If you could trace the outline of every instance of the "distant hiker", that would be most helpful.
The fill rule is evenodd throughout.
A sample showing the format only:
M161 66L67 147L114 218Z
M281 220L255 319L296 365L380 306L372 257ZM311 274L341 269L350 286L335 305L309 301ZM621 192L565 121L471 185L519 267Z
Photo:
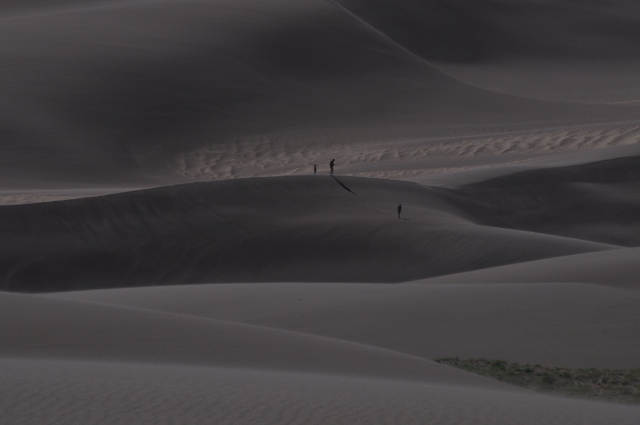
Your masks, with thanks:
M317 171L317 166L318 165L314 164L313 169L314 175L316 175Z
M401 215L402 207L400 203L397 208L398 218L401 218Z
M335 162L335 159L332 159L330 162L330 175L333 175Z

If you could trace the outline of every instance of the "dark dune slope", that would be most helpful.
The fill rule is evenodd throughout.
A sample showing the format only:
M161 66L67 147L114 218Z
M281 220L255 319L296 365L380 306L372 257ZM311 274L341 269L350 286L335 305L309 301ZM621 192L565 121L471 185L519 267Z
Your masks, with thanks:
M488 61L534 58L540 60L619 60L634 62L640 61L640 5L632 0L556 0L546 1L524 0L403 0L391 2L383 0L335 0L340 4L396 41L427 60L439 62L482 63Z
M451 201L467 212L473 221L481 224L578 238L623 246L640 246L640 156L603 161L582 165L522 172L481 182L466 185L455 191L449 191Z
M328 142L345 144L392 138L471 132L480 127L498 129L637 118L633 107L590 107L525 100L496 94L468 86L438 71L331 1L319 0L102 1L84 2L75 1L35 2L11 3L0 9L0 185L6 189L50 186L99 185L155 185L183 181L166 164L184 151L257 139L286 144L292 151ZM453 47L443 41L446 51ZM397 3L399 9L410 3Z
M0 273L3 289L18 291L47 291L200 282L335 281L346 282L394 282L436 276L544 258L610 249L614 245L640 245L639 225L640 204L630 191L637 193L640 171L640 158L636 157L580 166L523 173L451 190L425 187L413 183L358 178L300 177L249 179L182 185L94 198L0 208ZM405 221L396 218L395 205L403 203Z
M546 1L526 0L437 0L433 1L405 0L391 2L382 0L337 0L346 8L416 54L435 64L444 71L470 84L497 92L529 98L586 103L637 103L640 98L638 71L640 56L640 4L633 0L550 0Z

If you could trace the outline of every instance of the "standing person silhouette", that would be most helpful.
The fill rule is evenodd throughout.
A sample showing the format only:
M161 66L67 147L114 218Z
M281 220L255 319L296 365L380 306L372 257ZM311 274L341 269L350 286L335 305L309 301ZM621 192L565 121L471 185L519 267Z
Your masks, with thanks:
M402 205L400 203L397 208L398 218L401 218Z
M313 169L314 175L316 175L317 171L317 166L318 165L314 164Z
M335 162L335 159L332 159L330 162L330 175L333 175Z

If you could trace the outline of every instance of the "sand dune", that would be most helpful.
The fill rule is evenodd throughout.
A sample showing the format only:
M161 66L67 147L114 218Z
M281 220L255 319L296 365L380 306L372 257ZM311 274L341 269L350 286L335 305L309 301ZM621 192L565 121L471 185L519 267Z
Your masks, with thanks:
M294 156L320 145L342 147L434 135L445 136L569 124L588 124L637 119L638 104L590 106L528 100L499 94L470 86L446 75L387 36L329 0L211 1L60 2L59 6L34 2L26 9L11 7L1 12L0 38L11 41L0 45L4 66L0 85L2 149L0 181L5 188L51 188L83 185L156 185L185 180L166 165L184 158L186 163L199 152L242 151L249 142L249 155L270 150L272 146L286 146L285 155Z
M197 365L299 371L420 381L459 383L499 388L503 385L472 374L464 373L418 357L366 345L306 334L238 323L151 311L1 293L3 323L12 321L15 325L4 334L0 355L4 357L25 358L81 359L111 361L193 364Z
M545 59L578 58L599 61L619 59L631 62L639 56L634 44L640 34L637 25L639 9L637 3L621 0L607 2L566 0L553 2L543 2L479 1L472 4L454 0L438 0L424 4L418 1L405 0L392 4L379 0L336 0L341 4L401 44L427 60L446 62L475 63L490 60L518 57Z
M638 246L637 226L631 224L637 222L637 216L633 212L638 201L638 178L640 170L636 168L637 156L576 166L543 170L527 171L463 186L453 197L470 198L473 205L472 220L485 224L560 235L624 246ZM454 202L463 205L466 200ZM615 217L615 222L610 221L611 217Z
M633 184L638 160L632 158L562 171L547 170L529 179L526 174L512 178L530 191L496 180L478 184L480 189L465 186L459 191L396 181L312 176L238 180L177 186L92 198L0 208L0 219L6 248L0 258L4 289L32 292L178 283L286 281L384 282L410 280L550 257L606 250L638 243L634 224L639 206L629 198L619 199L575 189L582 170L615 168ZM581 213L584 204L597 202L602 212ZM590 182L613 187L619 182L595 177ZM404 204L404 220L398 220L395 209L399 202ZM556 198L575 199L575 205L557 205ZM567 176L563 187L555 176L564 172ZM608 211L619 211L606 226ZM554 182L548 193L543 191L545 182Z
M159 288L125 289L63 293L52 296L59 298L128 306L200 317L214 318L286 329L361 343L425 358L447 357L512 359L525 363L573 367L608 367L613 368L636 367L639 349L640 321L640 294L597 285L575 284L487 284L477 281L472 284L439 284L437 278L427 282L395 285L302 283L175 286Z
M5 388L0 399L0 410L6 413L5 419L11 423L74 424L96 424L116 420L121 423L155 424L159 421L175 422L233 424L278 423L321 424L365 424L387 422L410 424L436 423L449 424L467 423L471 417L476 424L514 423L543 422L547 424L635 424L638 413L638 407L562 399L522 393L439 385L304 374L232 369L109 363L10 360L0 359L7 372L2 379L12 384ZM66 404L50 403L52 399L68 400Z
M605 251L593 253L566 256L480 270L472 272L454 274L433 279L432 283L518 283L551 282L561 283L568 282L589 283L632 290L640 290L640 263L638 259L640 252L636 247L630 249Z
M403 423L636 424L639 407L540 395L436 363L434 357L479 357L570 367L637 368L640 351L640 306L638 252L640 244L640 86L638 82L640 7L633 1L381 0L11 0L0 3L0 420L9 424L56 423ZM336 177L328 176L328 161L337 159Z
M380 0L338 0L339 3L391 38L421 57L433 62L442 70L468 83L495 91L532 98L597 103L635 102L639 100L637 65L640 55L637 46L640 23L640 10L635 2L620 0L606 2L569 0L545 2L498 0L469 2L446 0L425 2L407 0L391 3Z
M611 148L624 146L637 147L640 154L640 133L638 125L582 127L502 133L491 136L457 137L375 141L345 145L335 144L323 144L296 147L282 140L278 141L265 138L230 142L219 146L202 148L179 155L171 164L177 174L195 180L209 180L286 175L309 175L313 164L318 164L320 172L326 172L331 158L338 158L338 166L341 175L412 180L422 177L473 169L489 169L496 173L497 165L532 167L532 161L539 161L543 158L551 158L561 152L581 152L595 150L604 160L608 150L613 157L623 156ZM269 156L264 153L264 144L268 146Z

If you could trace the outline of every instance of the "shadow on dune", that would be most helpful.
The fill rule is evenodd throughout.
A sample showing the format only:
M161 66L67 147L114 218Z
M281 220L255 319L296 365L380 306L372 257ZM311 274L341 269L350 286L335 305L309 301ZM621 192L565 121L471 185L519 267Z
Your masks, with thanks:
M639 100L637 64L640 59L640 5L634 0L593 1L571 0L537 1L490 0L467 1L463 0L402 0L391 2L383 0L334 0L338 3L413 53L438 66L441 70L471 85L493 91L525 98L589 104L613 104Z
M627 157L576 166L527 171L464 186L457 190L447 191L447 198L466 212L472 220L483 225L494 226L558 235L629 247L640 245L640 197L640 157Z
M636 195L640 186L640 156L576 166L525 172L452 189L432 188L406 182L357 178L297 177L251 179L182 185L100 197L30 205L0 207L0 274L3 290L30 292L184 283L219 282L317 281L334 282L398 282L559 256L612 249L618 246L640 246L640 202ZM396 218L395 209L396 200L401 197L408 224ZM358 193L357 201L342 189Z
M334 175L330 176L337 182L339 183L341 187L342 187L347 191L355 195L355 192L354 192L348 187L343 183L336 177Z
M151 186L185 181L166 165L187 151L238 144L248 138L286 143L293 150L301 150L318 143L367 143L401 138L554 125L637 119L637 108L626 106L607 107L581 106L517 99L462 84L407 52L403 46L427 59L478 61L523 50L530 52L558 51L563 56L581 46L565 49L558 39L543 38L541 47L523 28L504 30L505 14L527 19L525 6L510 6L495 2L340 1L374 27L366 24L335 4L327 1L261 0L103 2L57 1L45 2L30 0L21 11L16 1L0 10L0 38L7 41L0 46L0 150L0 184L45 185L109 184ZM598 52L628 51L629 42L637 46L637 27L621 18L606 29ZM589 25L583 24L568 35L581 34ZM376 28L401 44L393 43ZM571 16L564 8L561 17Z

